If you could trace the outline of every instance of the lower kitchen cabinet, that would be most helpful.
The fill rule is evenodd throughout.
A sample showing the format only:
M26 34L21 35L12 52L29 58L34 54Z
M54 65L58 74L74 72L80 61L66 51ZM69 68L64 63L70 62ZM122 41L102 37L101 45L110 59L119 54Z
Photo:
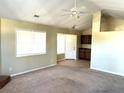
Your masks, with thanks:
M91 49L87 48L79 48L79 59L81 59L90 60L91 56Z

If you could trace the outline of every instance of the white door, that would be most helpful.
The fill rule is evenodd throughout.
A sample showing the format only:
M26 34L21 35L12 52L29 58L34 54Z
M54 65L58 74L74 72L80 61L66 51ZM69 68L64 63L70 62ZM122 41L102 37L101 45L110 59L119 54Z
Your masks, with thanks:
M77 50L77 35L68 35L64 36L66 37L65 41L66 40L65 44L66 42L65 47L65 59L76 59L76 56L77 52L76 54Z

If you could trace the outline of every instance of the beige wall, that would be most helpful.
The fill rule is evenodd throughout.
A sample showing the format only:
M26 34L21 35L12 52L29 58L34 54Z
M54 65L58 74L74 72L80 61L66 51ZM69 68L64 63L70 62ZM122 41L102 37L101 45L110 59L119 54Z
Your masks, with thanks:
M78 31L74 31L66 29L62 29L49 26L36 24L25 22L12 20L6 19L1 18L1 52L2 62L2 73L5 74L13 74L29 70L46 66L54 64L56 64L56 48L57 46L56 41L57 41L56 39L57 35L56 37L57 32L62 33L76 34L77 32ZM17 28L22 29L28 29L35 30L46 31L47 33L47 54L43 55L34 56L22 57L17 58L16 55L16 36L15 32Z
M1 18L0 20L0 76L2 71L1 60Z
M108 21L110 21L110 29L113 31L124 31L124 19L120 19L112 18Z
M91 65L91 69L94 69L103 71L116 74L124 76L124 53L123 55L124 51L124 30L122 31L112 31L100 32L101 20L101 12L98 12L94 14L93 19L92 37L92 48Z
M92 35L92 28L88 28L84 30L82 32L83 35Z
M91 48L91 44L82 44L81 48Z

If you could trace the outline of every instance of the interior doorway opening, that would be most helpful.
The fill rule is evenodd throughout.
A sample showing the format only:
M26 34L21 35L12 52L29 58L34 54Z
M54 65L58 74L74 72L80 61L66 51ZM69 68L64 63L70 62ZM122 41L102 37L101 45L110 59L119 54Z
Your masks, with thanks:
M61 61L67 59L76 60L77 58L77 35L70 34L66 34L58 33L57 36L57 61Z

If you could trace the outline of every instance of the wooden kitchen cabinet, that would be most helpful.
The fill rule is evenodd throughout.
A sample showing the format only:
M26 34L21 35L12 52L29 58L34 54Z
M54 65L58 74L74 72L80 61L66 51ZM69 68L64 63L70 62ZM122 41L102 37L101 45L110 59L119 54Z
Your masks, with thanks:
M91 35L81 35L81 44L91 44L91 37L92 39Z
M79 48L79 59L83 59L90 60L91 56L91 49L87 48Z

